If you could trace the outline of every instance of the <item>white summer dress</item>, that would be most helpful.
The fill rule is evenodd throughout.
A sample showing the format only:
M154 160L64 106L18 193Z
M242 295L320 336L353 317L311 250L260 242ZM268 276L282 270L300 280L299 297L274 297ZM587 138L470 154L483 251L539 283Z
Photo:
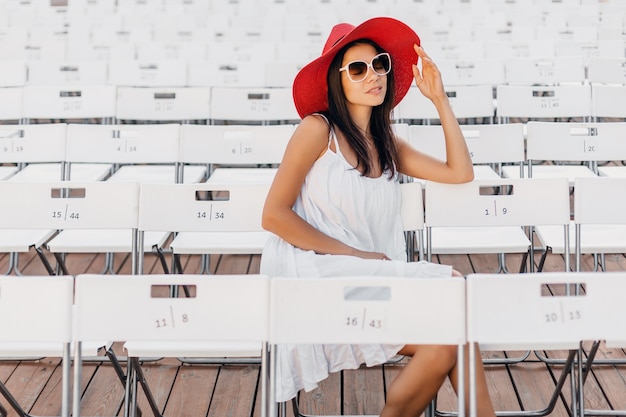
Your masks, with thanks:
M364 177L346 161L340 151L335 135L331 130L327 151L315 162L306 177L294 209L301 217L321 231L357 249L384 253L392 260L371 260L341 255L322 255L299 249L276 236L270 238L262 253L260 273L272 276L295 277L325 277L359 275L429 277L451 276L452 266L423 262L406 262L405 244L400 214L401 197L397 178L389 179L385 173L379 178ZM308 391L317 387L318 382L328 377L328 373L346 369L355 369L364 363L368 366L382 364L397 354L402 345L321 345L279 345L277 352L277 384L276 401L281 402L293 398L301 388ZM333 140L336 153L330 148Z

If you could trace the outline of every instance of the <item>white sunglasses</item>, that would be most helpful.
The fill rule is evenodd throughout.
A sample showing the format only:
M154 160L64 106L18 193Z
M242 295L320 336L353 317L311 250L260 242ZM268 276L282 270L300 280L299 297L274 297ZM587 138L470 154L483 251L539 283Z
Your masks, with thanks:
M388 74L391 69L391 59L389 53L380 53L372 58L371 62L369 63L362 60L356 60L351 62L339 69L340 72L345 70L351 82L361 82L365 80L367 76L370 67L374 73L380 76Z

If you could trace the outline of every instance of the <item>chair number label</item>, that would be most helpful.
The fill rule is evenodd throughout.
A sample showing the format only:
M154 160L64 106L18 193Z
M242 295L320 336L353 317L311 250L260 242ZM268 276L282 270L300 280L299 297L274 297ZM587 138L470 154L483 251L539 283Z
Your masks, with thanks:
M593 153L598 151L598 144L596 140L591 140L587 139L583 141L583 148L584 146L583 152L586 153Z
M233 144L231 148L231 154L236 155L249 155L253 153L253 147L248 144L246 144L242 142L241 142L237 144Z
M493 200L493 202L492 207L486 208L484 212L485 216L493 216L504 215L508 214L508 209L505 207L498 207L498 202L497 200Z
M346 306L345 313L343 320L343 326L351 331L366 332L380 332L386 330L386 309L382 306L377 306L369 304L371 305L351 306Z
M214 210L214 208L212 204L207 212L206 210L196 212L196 218L202 220L206 220L210 221L217 220L223 220L226 218L225 213L226 212L222 211Z
M560 102L558 98L545 98L545 97L541 99L540 104L540 108L543 109L550 109L559 108L560 106Z
M116 151L126 153L133 152L137 152L138 148L138 147L135 142L135 141L124 140L124 141L118 144L115 148Z
M52 218L57 219L64 221L79 220L80 218L80 213L81 212L77 211L70 210L69 205L66 205L64 209L60 210L53 210L52 213Z
M171 327L172 328L176 328L177 325L183 325L189 322L189 313L183 313L179 314L174 312L173 306L169 306L169 311L167 315L163 317L155 319L154 322L155 328L160 329Z
M10 143L1 145L3 146L0 149L1 149L3 153L14 153L23 152L24 150L24 145L16 145L12 140Z
M585 319L584 306L579 300L575 300L576 297L568 297L572 300L559 300L558 305L552 305L544 310L542 319L545 324L564 324L580 322Z
M63 111L64 111L68 112L81 110L82 106L82 101L78 100L67 100L63 102Z

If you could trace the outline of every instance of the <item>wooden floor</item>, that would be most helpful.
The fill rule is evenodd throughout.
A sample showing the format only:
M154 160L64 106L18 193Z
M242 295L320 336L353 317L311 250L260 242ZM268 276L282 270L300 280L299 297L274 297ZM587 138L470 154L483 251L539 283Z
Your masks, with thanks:
M175 358L166 358L155 362L143 364L146 376L161 410L168 417L204 416L227 417L260 416L259 367L252 365L194 365L182 364ZM309 413L344 414L378 414L384 402L385 389L406 362L396 364L341 372L332 375L316 390L300 397L302 409ZM522 364L510 365L490 364L486 366L491 395L497 410L531 410L543 408L548 400L562 366L556 365L548 366L533 356ZM46 358L35 361L0 361L0 378L28 412L34 415L56 415L60 414L61 371L59 358ZM123 388L109 362L93 362L85 363L81 383L82 388L81 413L85 416L112 416L120 414L123 401ZM596 409L626 409L626 366L596 365L586 384L586 407ZM259 271L259 256L241 256L225 255L211 258L211 272L220 274L255 273ZM440 256L436 261L452 265L462 273L498 271L496 255ZM70 255L67 260L70 274L97 273L103 270L104 259L103 255ZM45 270L37 257L30 253L20 255L19 269L26 275L45 274ZM447 382L439 392L438 410L456 410L456 397ZM553 411L552 416L567 416L570 396L569 385L567 384ZM607 270L626 270L626 258L621 256L606 256ZM550 254L544 268L545 271L562 271L564 265L562 256ZM199 271L200 259L196 256L184 258L185 272L194 273ZM130 273L130 259L117 255L115 269L119 273ZM144 273L163 273L161 267L155 258L147 257ZM624 351L601 348L599 358L626 358ZM518 357L519 352L484 352L484 358ZM507 264L510 271L517 271L520 260L520 256L507 256ZM0 271L6 271L9 257L3 254L0 258ZM583 269L589 270L593 266L591 257L584 257ZM152 415L143 398L139 401L145 416ZM565 352L545 352L548 357L565 358ZM121 348L116 345L117 354L123 355ZM0 404L8 408L6 401L2 398ZM9 410L9 416L17 415L13 410ZM293 415L289 406L288 415Z

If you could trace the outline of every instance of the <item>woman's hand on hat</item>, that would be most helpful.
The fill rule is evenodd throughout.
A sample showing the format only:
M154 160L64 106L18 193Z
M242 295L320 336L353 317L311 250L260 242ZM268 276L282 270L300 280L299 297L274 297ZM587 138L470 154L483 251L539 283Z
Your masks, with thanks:
M440 72L433 60L429 57L421 46L414 44L415 51L421 60L422 61L421 72L416 64L412 64L413 73L416 85L423 95L433 101L439 99L446 98L445 92L442 81Z

